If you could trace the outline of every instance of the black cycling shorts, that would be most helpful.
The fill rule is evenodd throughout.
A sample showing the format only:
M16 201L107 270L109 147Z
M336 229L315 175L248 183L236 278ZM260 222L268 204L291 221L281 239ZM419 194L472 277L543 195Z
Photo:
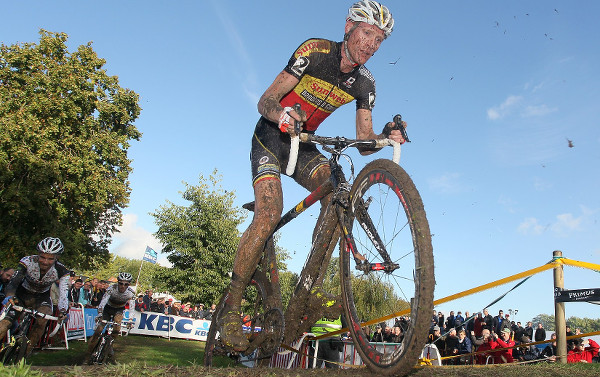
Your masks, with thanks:
M106 304L103 309L102 315L102 319L109 321L110 320L115 316L118 314L122 315L125 308L123 307L117 308Z
M39 293L30 292L21 285L17 289L15 293L15 297L17 300L17 305L36 310L40 310L40 308L44 306L50 308L47 314L51 314L53 310L53 306L49 289L47 292ZM12 309L7 313L7 317L14 321L20 313L13 309Z
M289 134L281 132L275 123L269 121L261 117L256 126L252 141L252 145L250 157L252 168L253 187L258 182L265 179L275 179L280 180L280 175L285 172L288 162L290 147L290 138ZM329 164L327 158L319 152L315 145L306 143L300 143L297 163L295 171L291 177L302 186L308 189L310 183L320 169L325 168L329 171Z

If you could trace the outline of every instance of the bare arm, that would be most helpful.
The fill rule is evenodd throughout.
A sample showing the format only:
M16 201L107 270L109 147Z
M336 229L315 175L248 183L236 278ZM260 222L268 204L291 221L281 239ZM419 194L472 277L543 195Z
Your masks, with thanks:
M372 114L371 110L363 109L357 109L356 116L356 135L357 139L382 139L386 137L381 134L377 134L373 131ZM400 143L404 142L401 131L397 130L393 130L390 134L389 138ZM376 150L360 150L361 155L367 155L376 152ZM406 123L402 122L403 126L406 127Z
M278 124L283 108L278 102L298 84L299 80L295 77L285 71L281 71L270 86L262 95L257 105L259 113L267 119ZM306 114L299 115L292 111L289 113L295 120L306 121Z

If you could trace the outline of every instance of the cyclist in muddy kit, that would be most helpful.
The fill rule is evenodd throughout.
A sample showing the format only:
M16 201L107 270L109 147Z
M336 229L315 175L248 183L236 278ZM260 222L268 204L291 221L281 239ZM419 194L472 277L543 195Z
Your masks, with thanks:
M241 238L234 263L231 286L219 323L223 344L241 353L248 348L249 342L242 332L240 317L242 295L259 261L264 244L280 219L283 207L282 189L280 177L282 169L287 163L290 147L290 135L294 135L296 122L303 122L303 132L314 132L322 121L341 105L356 100L356 139L376 139L389 138L403 144L402 134L390 121L379 136L373 132L371 112L375 102L375 84L373 76L364 65L391 33L394 22L388 8L375 1L358 1L348 11L343 42L335 42L323 39L309 39L297 48L288 63L261 97L258 104L258 110L261 115L252 138L251 160L255 203L254 216L252 222ZM291 177L306 189L313 191L330 177L328 161L314 145L300 144L296 170ZM328 201L328 197L321 200L322 212ZM292 108L296 103L302 106L298 113ZM360 154L370 154L376 150L362 150Z
M58 303L59 315L59 322L67 318L68 306L68 291L70 272L66 267L57 260L59 255L65 250L60 238L47 237L38 243L37 250L38 254L22 258L19 263L19 267L6 288L6 296L2 305L10 303L33 309L45 314L52 315L53 311L53 304L50 294L51 286L58 281L59 293ZM38 317L29 333L29 341L27 351L27 355L31 353L32 348L37 345L46 327L47 319ZM20 313L12 309L4 320L0 321L0 341Z
M102 319L108 321L112 320L115 322L112 335L113 339L119 335L121 323L126 304L131 300L135 298L135 292L130 286L132 279L132 274L125 272L120 272L117 278L117 282L108 288L104 294L98 308L98 319ZM106 325L99 320L93 335L88 344L88 355L91 355L105 326Z

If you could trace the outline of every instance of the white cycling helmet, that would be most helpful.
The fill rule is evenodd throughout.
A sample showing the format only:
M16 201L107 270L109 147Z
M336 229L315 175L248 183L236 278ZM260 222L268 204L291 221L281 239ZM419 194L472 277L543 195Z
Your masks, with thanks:
M369 0L361 0L351 6L348 13L347 20L351 20L355 22L364 22L378 27L383 31L387 39L393 30L394 21L392 15L387 7L375 1Z
M130 273L124 272L120 272L117 278L118 282L119 281L131 282L132 280L132 276Z
M64 246L59 238L47 237L38 243L37 248L38 252L50 254L61 254L64 250Z

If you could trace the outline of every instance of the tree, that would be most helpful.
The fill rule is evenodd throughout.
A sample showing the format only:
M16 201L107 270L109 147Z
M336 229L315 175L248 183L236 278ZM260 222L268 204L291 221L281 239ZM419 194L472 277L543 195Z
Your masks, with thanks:
M555 319L554 315L540 314L535 317L532 320L533 327L536 328L538 323L542 323L542 324L544 328L545 329L549 331L554 331L555 329Z
M352 288L357 314L365 321L383 317L409 308L409 304L396 295L393 288L389 283L382 280L378 274L367 274L369 275L352 276ZM327 292L337 295L341 295L341 283L339 271L339 257L332 257L327 270L323 285L323 289Z
M183 199L190 202L189 206L176 205L168 201L152 214L158 227L155 235L164 245L162 252L167 253L167 258L173 266L158 273L156 278L162 280L171 292L179 296L182 300L197 303L216 303L230 281L233 262L240 236L237 227L244 219L241 209L233 206L234 193L223 190L219 184L220 180L214 171L207 181L201 174L197 187L184 183L186 188L182 195Z
M140 266L143 260L133 259L128 259L114 254L110 254L109 259L106 264L94 269L76 271L78 275L82 275L90 278L97 278L103 280L107 280L112 277L117 277L120 272L127 272L132 274L134 281L131 283L134 284L140 270ZM141 271L137 288L138 293L144 292L146 289L153 288L157 290L167 290L162 281L156 277L162 270L167 268L156 264L145 262Z
M63 260L69 267L88 267L107 258L112 233L122 221L121 210L128 203L130 190L128 179L131 168L127 153L131 140L139 140L141 135L133 123L140 113L137 93L120 87L116 76L109 76L103 68L106 61L97 56L90 43L79 46L76 52L70 53L66 47L67 35L41 30L39 44L29 43L10 45L0 44L0 249L7 264L14 264L20 257L34 253L35 245L43 238L49 236L60 237L65 245Z

